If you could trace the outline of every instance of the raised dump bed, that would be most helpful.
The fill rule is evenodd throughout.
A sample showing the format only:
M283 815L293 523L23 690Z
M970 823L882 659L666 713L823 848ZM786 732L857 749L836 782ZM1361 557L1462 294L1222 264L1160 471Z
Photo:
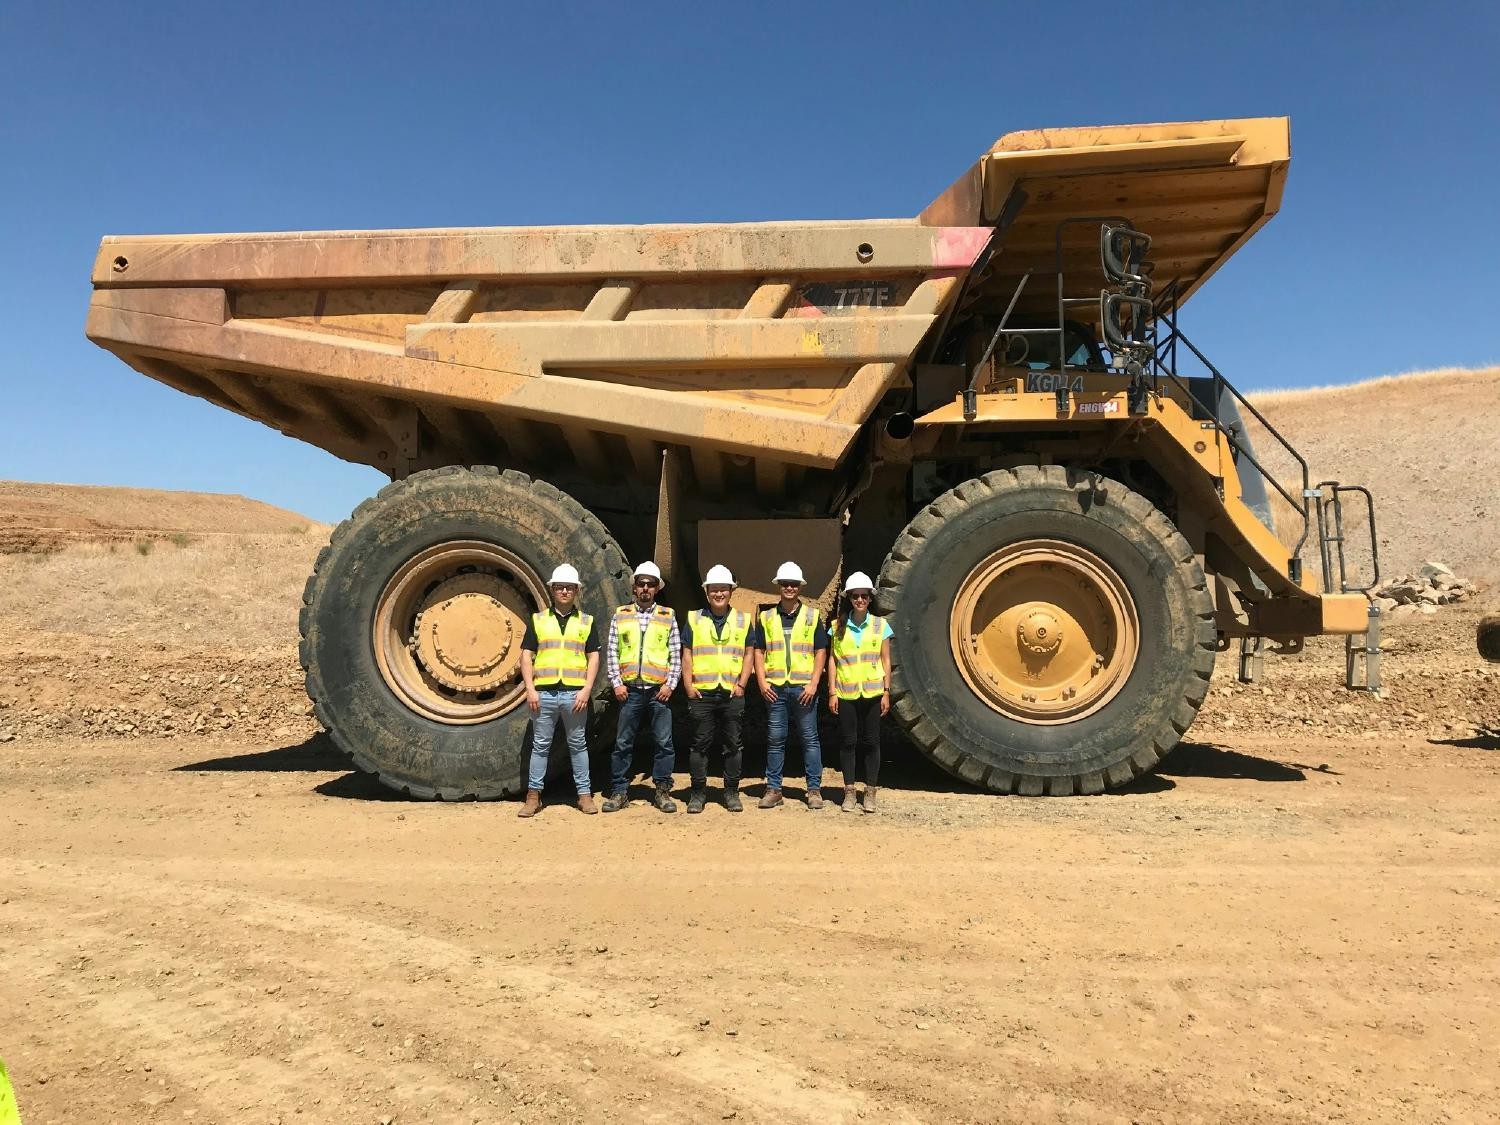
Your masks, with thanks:
M700 573L721 560L763 589L777 560L800 555L821 589L845 566L881 572L881 603L897 630L896 710L925 752L978 785L1029 792L1095 791L1149 769L1179 738L1203 697L1215 650L1234 636L1294 640L1318 631L1364 632L1363 598L1323 595L1266 522L1252 450L1224 420L1234 392L1218 376L1192 385L1174 371L1180 306L1279 206L1289 155L1285 118L1009 133L918 217L904 220L106 237L95 264L87 335L148 376L390 475L395 483L341 526L309 587L302 649L319 715L342 747L393 785L426 796L497 796L519 788L529 720L516 675L525 616L546 602L541 576L565 557L585 570L585 602L597 611L627 600L625 555L658 557L687 605ZM1312 488L1271 482L1305 519ZM1042 652L1029 632L1046 617L1064 640Z

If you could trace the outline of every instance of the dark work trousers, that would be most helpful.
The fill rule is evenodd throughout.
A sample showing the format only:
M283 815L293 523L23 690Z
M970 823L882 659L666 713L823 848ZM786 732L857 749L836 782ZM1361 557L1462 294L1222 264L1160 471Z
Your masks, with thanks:
M690 774L694 788L703 788L707 779L709 754L716 741L715 734L723 734L719 740L723 755L723 775L726 786L737 785L742 775L742 727L745 705L745 697L734 698L726 691L701 692L699 699L688 699L688 711L693 729L693 740L690 755Z
M872 787L878 786L880 758L881 696L870 698L840 699L837 718L840 737L841 766L845 786L853 786L856 781L856 751L864 758L865 785Z

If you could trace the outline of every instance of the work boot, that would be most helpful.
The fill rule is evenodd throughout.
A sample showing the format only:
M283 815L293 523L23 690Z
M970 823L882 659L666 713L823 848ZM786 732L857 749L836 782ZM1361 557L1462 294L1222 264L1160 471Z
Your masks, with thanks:
M767 789L765 793L759 802L758 807L762 809L768 809L780 806L783 802L783 797L780 789Z
M724 797L724 804L727 811L734 813L743 812L743 806L737 783L726 782Z
M522 818L532 818L541 810L541 795L539 791L533 790L528 790L523 806L519 809L517 815Z
M871 786L867 786L863 795L863 811L868 814L872 814L877 812L876 788Z
M625 809L630 805L628 790L623 789L618 792L607 797L603 802L602 809L605 814Z
M806 800L809 810L821 810L824 806L824 802L820 789L808 789Z
M704 787L699 785L694 785L689 794L686 811L690 814L698 814L704 810L706 802L706 793Z
M598 813L598 808L591 793L579 794L577 805L580 812L592 815Z
M671 796L669 785L658 785L652 799L653 806L664 813L675 813L677 807Z
M841 807L841 811L846 812L858 812L860 807L858 795L856 789L851 785L845 785Z

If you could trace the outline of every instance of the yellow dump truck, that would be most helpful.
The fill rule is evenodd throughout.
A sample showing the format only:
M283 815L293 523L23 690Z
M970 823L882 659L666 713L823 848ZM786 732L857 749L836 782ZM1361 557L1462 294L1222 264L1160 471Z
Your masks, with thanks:
M920 749L959 777L1001 793L1094 794L1151 770L1185 733L1204 699L1216 653L1239 641L1246 675L1262 639L1286 651L1314 633L1368 634L1367 602L1343 571L1342 485L1276 478L1255 456L1244 401L1180 330L1180 308L1279 207L1290 155L1287 120L1268 118L1008 133L916 218L875 221L462 229L105 237L95 263L87 336L147 376L391 476L333 535L305 589L301 654L315 711L339 746L390 786L427 798L499 797L522 790L530 717L517 676L526 617L548 601L543 576L564 560L582 571L585 605L598 613L629 600L630 561L655 556L686 605L708 565L729 563L755 597L784 557L802 560L814 587L831 588L841 568L879 571L879 607L895 626L893 711ZM1267 500L1286 508L1279 538Z

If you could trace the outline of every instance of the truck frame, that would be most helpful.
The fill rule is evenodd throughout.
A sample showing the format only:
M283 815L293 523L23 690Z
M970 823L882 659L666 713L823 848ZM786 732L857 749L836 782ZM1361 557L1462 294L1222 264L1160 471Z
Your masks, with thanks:
M1242 676L1253 675L1264 643L1292 652L1311 634L1348 636L1349 676L1379 686L1369 604L1345 566L1343 498L1354 490L1375 519L1368 491L1308 477L1309 467L1182 333L1181 306L1278 210L1291 154L1284 117L1007 133L916 218L900 220L105 237L95 263L87 336L148 377L387 474L392 482L335 530L306 588L300 653L318 718L358 765L414 797L495 798L523 790L530 720L518 676L526 617L548 603L542 575L565 560L583 572L585 607L598 613L629 600L629 560L654 556L685 606L707 566L724 561L743 579L736 604L756 604L783 557L802 560L813 592L831 598L841 568L878 571L878 602L896 629L892 711L924 754L977 787L1028 794L1098 793L1150 771L1187 731L1205 696L1217 653L1240 642ZM1287 484L1258 457L1246 426L1251 416L1291 460Z

